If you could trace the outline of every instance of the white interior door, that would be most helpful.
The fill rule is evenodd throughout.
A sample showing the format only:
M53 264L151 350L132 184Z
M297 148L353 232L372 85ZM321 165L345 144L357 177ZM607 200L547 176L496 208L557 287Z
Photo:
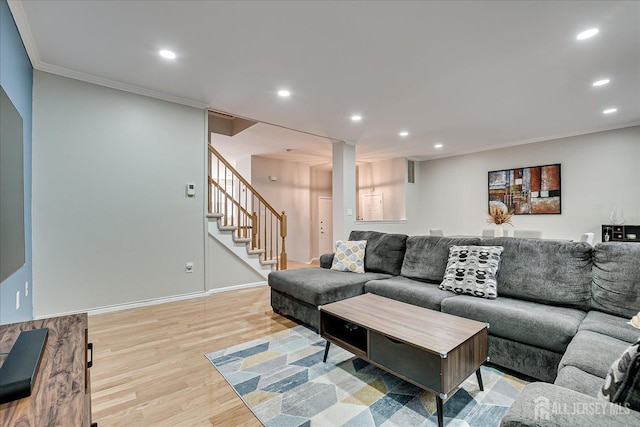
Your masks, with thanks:
M333 252L333 229L332 224L333 220L332 203L332 198L328 197L319 197L318 210L319 210L318 215L319 224L318 228L319 236L318 240L319 248L319 255Z
M383 197L382 193L371 193L369 194L363 194L363 220L383 220Z

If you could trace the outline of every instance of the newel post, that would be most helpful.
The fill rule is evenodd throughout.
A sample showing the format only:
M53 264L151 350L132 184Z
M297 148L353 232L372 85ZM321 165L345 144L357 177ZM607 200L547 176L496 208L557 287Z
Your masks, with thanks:
M257 236L259 235L259 227L258 218L256 212L253 212L252 216L251 217L252 224L251 225L251 230L252 236L251 234L252 249L254 249L258 248L258 244L259 244Z
M287 255L286 250L285 241L287 234L287 217L285 211L282 211L282 217L280 233L282 240L282 251L280 255L280 264L281 270L287 270Z

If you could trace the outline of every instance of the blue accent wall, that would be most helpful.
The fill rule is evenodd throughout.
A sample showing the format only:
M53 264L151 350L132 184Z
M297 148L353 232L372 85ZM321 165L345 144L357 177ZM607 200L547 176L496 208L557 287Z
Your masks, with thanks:
M32 292L32 229L31 212L32 190L32 109L33 69L25 48L6 0L0 0L0 83L23 119L24 190L25 234L25 264L7 279L0 284L0 324L29 320L33 318ZM20 292L20 309L16 310L16 292ZM25 295L25 282L29 282L29 295Z

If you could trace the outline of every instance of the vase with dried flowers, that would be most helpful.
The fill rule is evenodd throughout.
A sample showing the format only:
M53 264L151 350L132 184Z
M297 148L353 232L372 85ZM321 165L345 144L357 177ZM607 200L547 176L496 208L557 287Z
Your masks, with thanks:
M496 225L495 233L495 237L501 237L504 235L503 224L507 224L512 225L511 220L513 215L508 213L508 207L504 203L500 202L491 202L489 208L489 218L487 221L488 224L492 224L492 223Z

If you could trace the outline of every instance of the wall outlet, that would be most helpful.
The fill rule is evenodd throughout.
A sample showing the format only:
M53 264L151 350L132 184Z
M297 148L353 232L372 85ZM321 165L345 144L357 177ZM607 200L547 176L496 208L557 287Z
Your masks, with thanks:
M194 263L192 262L186 262L185 267L185 272L188 273L192 273L194 268Z
M20 306L20 293L18 290L16 293L16 310L19 310Z
M29 282L27 282L29 281L25 282L25 297L29 295Z

